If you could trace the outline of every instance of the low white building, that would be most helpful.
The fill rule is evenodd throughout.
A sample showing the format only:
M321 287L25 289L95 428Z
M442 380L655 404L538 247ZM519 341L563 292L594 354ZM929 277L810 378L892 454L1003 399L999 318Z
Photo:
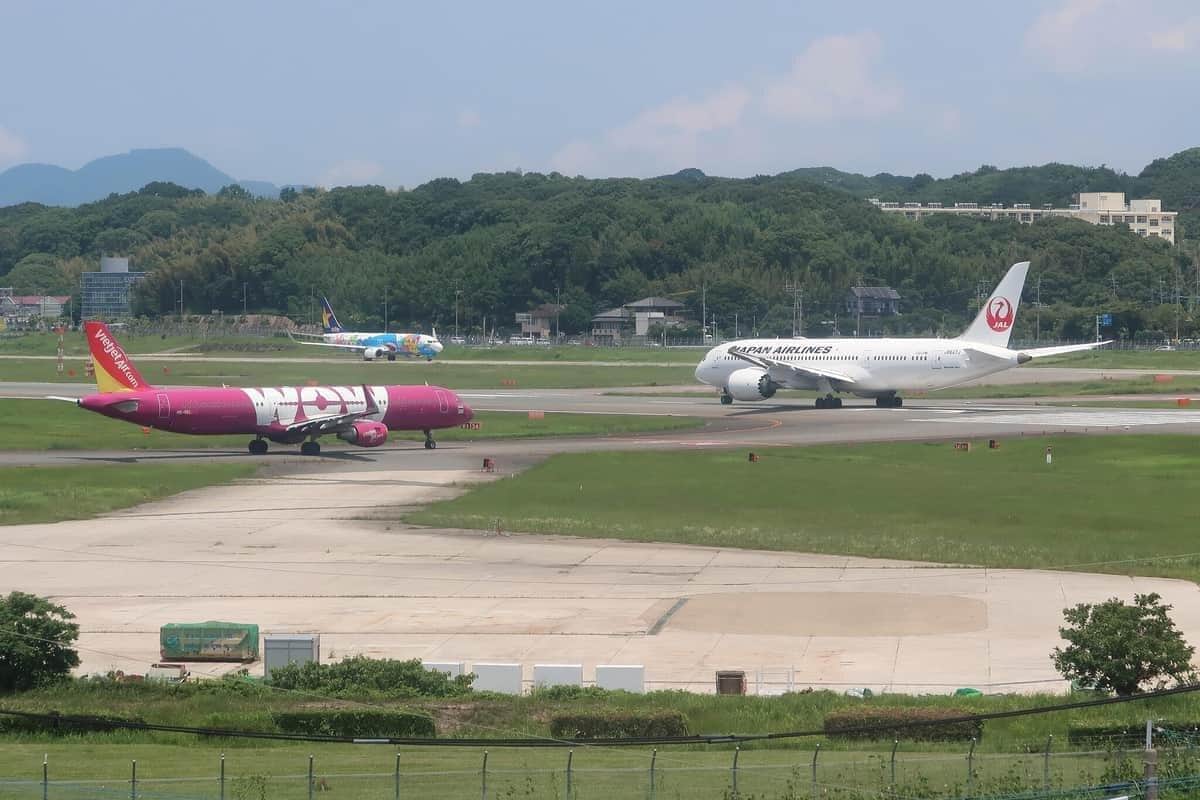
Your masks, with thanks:
M1069 217L1100 225L1125 225L1141 236L1162 238L1174 244L1177 212L1163 211L1160 199L1134 199L1127 202L1123 192L1080 193L1079 202L1066 208L1057 208L1047 205L1035 209L1029 204L988 204L960 202L951 205L933 202L924 204L912 202L900 203L882 201L873 197L869 201L883 212L903 214L908 219L919 219L928 215L943 215L966 216L990 219L1011 219L1023 224L1029 224L1048 217Z

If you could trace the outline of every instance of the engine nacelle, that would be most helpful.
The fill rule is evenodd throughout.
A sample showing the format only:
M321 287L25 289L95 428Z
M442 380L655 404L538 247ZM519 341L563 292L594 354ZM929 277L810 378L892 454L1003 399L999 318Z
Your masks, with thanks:
M362 357L364 361L372 361L381 356L385 355L389 351L385 348L365 348L362 352Z
M735 399L741 401L758 401L771 398L777 392L778 386L763 369L751 367L738 370L734 372L729 376L726 387L729 394Z
M336 434L338 438L350 444L361 447L376 447L386 443L389 431L387 426L379 422L368 420L361 420L352 424L350 428Z

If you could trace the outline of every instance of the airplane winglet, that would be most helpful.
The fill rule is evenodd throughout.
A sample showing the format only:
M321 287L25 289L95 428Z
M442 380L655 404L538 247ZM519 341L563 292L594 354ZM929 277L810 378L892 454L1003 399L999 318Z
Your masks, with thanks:
M365 384L362 386L366 405L366 410L367 414L375 414L380 411L369 386Z

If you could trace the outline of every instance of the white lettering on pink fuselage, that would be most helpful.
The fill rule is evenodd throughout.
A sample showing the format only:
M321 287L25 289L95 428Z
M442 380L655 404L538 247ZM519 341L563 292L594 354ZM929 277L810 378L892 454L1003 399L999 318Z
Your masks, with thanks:
M367 408L366 397L362 387L326 386L305 387L269 387L240 389L254 405L257 426L266 427L276 423L285 427L309 419L333 415L364 412ZM388 400L386 387L372 386L370 390L379 412L364 417L382 422L387 410Z

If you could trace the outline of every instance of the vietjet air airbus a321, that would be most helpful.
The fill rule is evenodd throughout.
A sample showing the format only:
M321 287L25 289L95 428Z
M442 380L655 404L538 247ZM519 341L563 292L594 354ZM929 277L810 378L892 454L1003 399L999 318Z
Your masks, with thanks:
M359 447L377 447L386 441L389 431L424 431L426 449L436 448L432 430L457 426L472 419L473 412L453 391L435 386L321 386L246 388L170 388L149 386L106 326L100 322L86 322L83 326L93 360L99 393L72 400L84 409L146 427L192 435L247 434L256 437L249 442L250 454L267 453L268 441L284 444L301 444L301 454L319 455L318 437L329 434Z
M779 389L817 390L822 395L816 399L816 408L838 408L843 404L836 391L874 399L879 407L901 407L901 392L938 390L1022 364L1036 358L1091 349L1109 342L1011 350L1008 345L1030 262L1014 263L968 329L957 338L750 339L723 344L710 350L695 371L696 379L721 389L721 403L767 400Z

